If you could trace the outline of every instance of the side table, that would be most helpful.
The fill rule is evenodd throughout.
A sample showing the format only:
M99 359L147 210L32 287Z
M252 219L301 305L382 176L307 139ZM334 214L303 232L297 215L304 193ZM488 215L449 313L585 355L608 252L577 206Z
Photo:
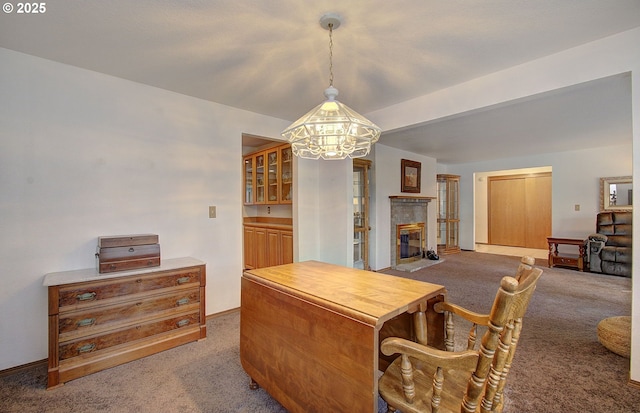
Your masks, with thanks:
M556 266L561 266L575 268L580 271L584 271L584 265L586 249L584 239L566 238L548 237L547 239L549 248L548 263L549 268ZM578 254L564 253L566 252L559 253L558 249L558 245L573 245L578 247Z

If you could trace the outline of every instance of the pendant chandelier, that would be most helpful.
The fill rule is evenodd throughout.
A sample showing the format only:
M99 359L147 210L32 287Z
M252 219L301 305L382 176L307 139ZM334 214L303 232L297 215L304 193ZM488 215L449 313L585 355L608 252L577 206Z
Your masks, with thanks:
M369 120L335 99L339 92L333 85L333 76L332 51L333 47L332 32L341 25L341 17L335 14L330 13L322 16L320 20L320 25L329 31L329 86L324 92L326 100L296 121L282 132L282 136L291 143L293 153L301 158L310 159L334 159L357 158L365 156L370 152L371 147L379 138L381 129Z

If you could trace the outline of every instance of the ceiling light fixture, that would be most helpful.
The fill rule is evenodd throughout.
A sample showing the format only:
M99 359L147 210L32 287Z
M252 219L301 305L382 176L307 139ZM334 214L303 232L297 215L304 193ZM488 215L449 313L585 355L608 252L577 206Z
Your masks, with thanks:
M332 57L333 41L332 36L333 30L338 28L341 23L341 16L329 12L321 17L320 24L323 28L329 30L329 86L323 93L328 99L310 111L295 122L282 132L282 136L291 143L293 153L301 158L312 159L334 159L357 158L365 156L370 152L371 147L379 138L381 129L369 120L335 99L339 92L333 85L333 68Z

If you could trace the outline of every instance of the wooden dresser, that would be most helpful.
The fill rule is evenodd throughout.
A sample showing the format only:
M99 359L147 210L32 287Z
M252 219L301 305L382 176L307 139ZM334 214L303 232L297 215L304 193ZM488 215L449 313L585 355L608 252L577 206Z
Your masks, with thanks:
M206 272L205 262L192 258L163 259L160 266L116 273L99 274L95 268L46 274L43 285L48 287L49 338L48 388L52 388L70 380L190 342L206 338L205 298Z

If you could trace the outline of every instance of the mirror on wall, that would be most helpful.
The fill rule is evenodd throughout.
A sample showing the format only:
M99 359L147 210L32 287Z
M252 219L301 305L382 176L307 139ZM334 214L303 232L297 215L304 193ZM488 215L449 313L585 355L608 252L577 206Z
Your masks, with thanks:
M622 177L612 177L600 178L600 211L631 210L632 208L632 176L624 176Z

